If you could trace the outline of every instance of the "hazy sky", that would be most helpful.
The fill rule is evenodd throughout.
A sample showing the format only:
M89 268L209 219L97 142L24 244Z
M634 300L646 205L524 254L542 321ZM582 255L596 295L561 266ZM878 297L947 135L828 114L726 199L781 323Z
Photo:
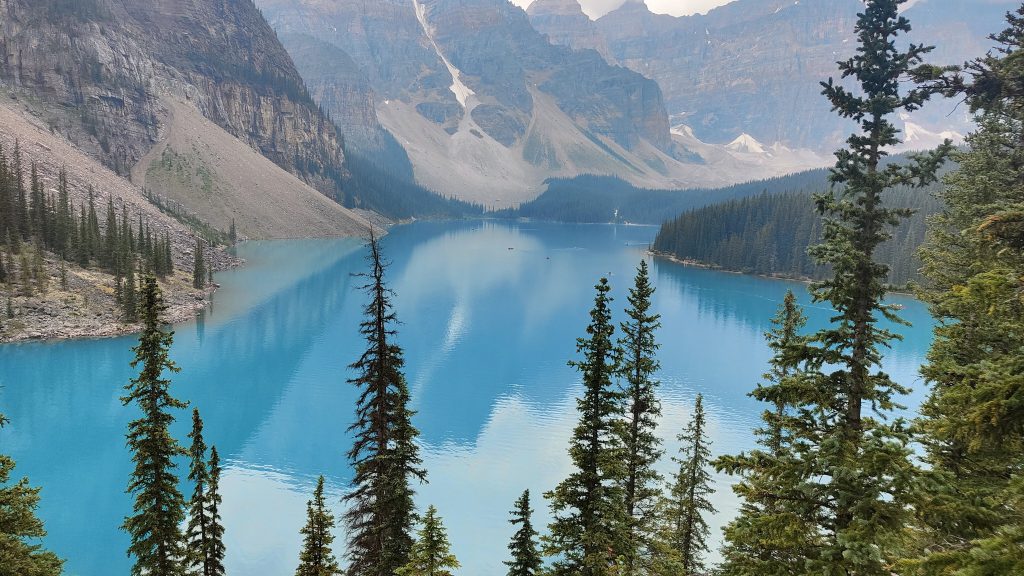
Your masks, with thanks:
M733 0L646 0L647 5L651 11L658 13L664 13L676 15L683 15L706 12L712 8L728 3ZM585 12L592 18L599 17L623 4L625 0L579 0ZM510 0L515 4L524 7L528 6L533 0Z

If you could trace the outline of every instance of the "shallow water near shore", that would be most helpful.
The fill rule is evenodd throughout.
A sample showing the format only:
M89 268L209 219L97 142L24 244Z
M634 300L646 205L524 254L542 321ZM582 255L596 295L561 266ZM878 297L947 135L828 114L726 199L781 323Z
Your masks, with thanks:
M576 338L584 335L597 279L610 277L619 322L635 269L657 231L655 227L474 221L450 223L419 223L397 227L383 240L400 326L397 342L403 347L429 483L418 488L418 504L438 506L465 575L496 576L505 573L508 510L524 488L534 493L538 526L547 524L547 508L539 498L569 472L567 441L576 420L577 373L565 363L575 357ZM238 248L248 265L216 276L222 286L209 309L195 321L177 326L172 357L183 370L174 376L173 394L199 408L205 420L207 445L216 445L226 466L222 482L228 573L265 576L294 573L307 501L319 474L325 475L335 512L351 475L346 461L356 390L345 381L363 346L356 331L365 299L353 274L366 268L359 239L250 242ZM43 488L39 513L50 533L43 543L65 559L68 576L117 576L129 574L128 536L118 529L132 502L124 491L131 465L123 434L137 409L120 404L136 338L0 345L0 409L12 422L0 432L0 452L16 458L15 475ZM663 327L659 332L663 410L661 433L671 456L697 393L704 393L715 455L750 449L762 406L746 396L764 371L770 354L761 337L788 288L806 305L811 329L825 325L832 311L810 302L803 284L705 270L660 260L650 260ZM932 322L923 304L897 295L911 328L897 328L906 337L886 355L885 370L915 391L904 402L913 410L926 393L917 371L930 342ZM711 524L715 535L737 508L727 477L716 475L718 515ZM190 424L189 412L181 411L172 432L184 443ZM344 530L338 527L337 553L343 555Z

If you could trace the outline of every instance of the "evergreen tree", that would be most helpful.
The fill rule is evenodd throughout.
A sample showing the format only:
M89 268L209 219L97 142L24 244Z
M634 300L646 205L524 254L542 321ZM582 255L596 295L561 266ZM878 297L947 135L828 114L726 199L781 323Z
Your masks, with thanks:
M320 476L312 499L307 503L307 523L301 531L303 538L303 547L300 553L300 562L296 572L296 576L331 576L342 573L331 549L334 537L331 531L334 524L334 518L330 511L326 508L324 494L324 477Z
M126 266L126 272L121 300L125 322L132 323L138 321L137 294L134 257L128 256Z
M148 276L144 279L140 305L143 328L131 366L142 370L126 387L127 395L121 399L125 405L136 402L143 416L128 423L127 444L133 455L134 468L126 491L134 495L133 515L126 518L122 528L132 537L128 553L136 558L131 572L132 576L156 575L165 576L179 576L185 574L185 551L180 527L185 517L185 501L178 488L174 458L187 454L168 432L174 417L168 410L185 408L187 404L172 397L169 392L171 381L163 377L165 372L178 372L178 368L167 356L173 340L173 332L164 330L162 316L166 308L155 278Z
M43 550L41 545L33 542L46 535L42 521L37 518L35 513L39 500L39 489L30 487L27 477L8 486L15 463L10 457L0 454L0 576L59 576L62 572L63 561L51 552ZM0 429L6 424L7 420L0 413Z
M904 420L890 417L905 389L880 370L881 350L899 336L879 325L879 319L901 322L892 309L883 303L888 266L875 262L876 248L891 237L891 229L907 216L907 211L884 206L884 193L894 185L923 186L935 181L937 170L951 149L948 142L933 153L913 155L907 165L881 164L887 149L899 143L898 132L889 119L894 113L915 111L934 93L935 88L914 83L938 77L942 70L920 64L929 48L912 44L904 50L896 48L898 36L910 30L909 21L898 13L901 0L868 0L855 26L859 44L856 56L838 64L843 75L858 86L856 93L830 80L824 83L824 93L840 116L857 122L861 131L848 138L848 148L836 152L837 162L830 175L835 188L815 199L824 218L823 243L811 249L814 258L832 268L832 278L812 286L814 302L826 302L837 312L830 325L813 335L794 355L803 365L800 373L788 379L776 396L784 405L796 407L800 418L789 421L785 434L793 446L791 465L785 474L797 484L799 499L791 504L803 516L814 518L821 545L804 562L803 574L888 576L899 547L899 536L907 520L908 497L916 471L910 459L909 434Z
M220 458L215 445L213 446L207 468L208 474L208 481L206 493L206 508L208 543L206 551L206 560L210 576L225 576L224 560L226 551L223 541L224 531L220 510L222 499L219 488L221 472Z
M651 312L651 301L655 288L651 285L646 261L641 261L628 299L630 306L626 313L630 320L620 325L623 335L618 341L623 353L621 372L627 384L625 399L625 428L624 432L625 478L623 488L628 526L628 539L625 550L626 575L642 573L650 558L650 544L655 531L656 507L662 479L655 466L663 453L660 439L656 434L657 420L661 414L660 401L657 395L658 382L652 378L659 367L656 357L658 346L655 339L655 332L660 326L660 316Z
M927 465L917 491L916 516L910 558L901 567L906 574L994 575L1024 573L1024 424L1024 365L1021 361L1024 344L1024 309L1020 300L1024 254L1021 230L1024 211L1024 101L1018 88L1024 69L1020 61L1024 32L1024 7L1007 15L1008 28L992 37L1000 48L966 66L974 81L964 90L978 121L978 129L968 137L969 148L954 155L959 168L948 176L941 197L947 208L932 221L923 255L929 286L922 294L939 320L923 374L933 387L917 423L926 452Z
M418 537L411 548L408 562L394 573L398 576L452 576L450 570L459 568L460 564L456 558L451 552L446 531L435 507L430 505L422 521L422 526L417 535Z
M680 458L674 459L679 466L666 503L662 507L665 515L660 536L663 540L660 550L670 549L676 557L683 575L703 574L705 570L703 557L708 548L707 540L710 532L705 515L717 513L709 498L714 491L708 469L710 464L710 442L707 437L706 422L702 395L697 395L693 416L685 431L678 437L681 442Z
M805 342L799 332L807 323L792 291L788 291L772 323L772 327L764 336L773 353L770 368L751 396L772 406L761 415L765 425L756 432L761 448L744 454L719 458L715 463L716 469L743 477L732 488L742 501L739 515L726 527L722 564L719 569L722 576L787 576L801 573L806 558L815 554L818 545L812 507L808 508L799 495L801 479L790 473L799 462L794 460L793 448L785 431L794 427L801 417L796 407L786 405L781 395L791 383L787 380L797 373L799 366L794 356Z
M189 451L190 466L188 479L193 483L194 489L188 505L188 522L185 534L187 550L187 564L192 574L203 576L213 576L215 561L211 554L212 548L211 522L209 515L208 489L210 476L206 459L206 446L203 436L203 424L198 409L193 409L193 427L189 437L192 441Z
M598 576L618 571L628 542L628 520L625 514L622 485L624 477L622 437L622 394L614 387L612 379L618 373L620 351L614 346L608 281L603 277L596 286L595 304L590 314L591 322L587 329L588 338L578 338L577 349L584 359L569 363L581 371L585 394L577 402L580 419L573 432L569 452L575 471L552 491L546 494L554 517L544 541L545 554L555 557L552 574L559 576L565 575Z
M229 241L231 245L237 244L237 231L235 221L235 219L233 218L230 225L228 236Z
M530 493L527 489L516 502L515 507L511 512L512 517L510 524L518 527L508 547L511 554L512 560L503 562L509 567L508 576L537 576L541 573L542 565L542 560L536 539L538 534L532 524L532 517L533 511L530 506Z
M193 262L193 269L192 284L194 288L198 289L205 287L206 275L206 269L203 243L201 239L197 237Z
M349 429L355 433L355 441L347 455L354 470L353 489L344 497L350 508L345 512L345 521L349 529L348 576L392 576L397 569L407 563L412 545L415 516L413 480L425 481L426 476L415 440L419 433L412 423L413 411L408 407L410 400L408 387L403 373L404 361L402 349L394 342L397 319L392 307L393 292L385 286L385 265L378 240L371 233L368 260L372 271L363 275L368 281L362 288L371 298L364 310L365 318L358 329L367 342L367 350L350 366L358 375L349 381L360 389L356 410L356 421Z

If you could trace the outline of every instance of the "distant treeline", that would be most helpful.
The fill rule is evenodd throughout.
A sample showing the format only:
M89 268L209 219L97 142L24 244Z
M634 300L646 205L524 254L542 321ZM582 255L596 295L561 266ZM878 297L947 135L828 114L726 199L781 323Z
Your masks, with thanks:
M808 252L809 247L822 241L822 220L816 210L809 190L782 194L763 193L759 195L712 205L688 211L662 225L653 246L654 250L682 259L740 272L803 278L824 279L832 273L828 268L814 263ZM892 239L881 246L875 260L890 267L889 284L900 286L920 279L921 261L916 252L926 237L927 217L939 211L942 205L935 197L939 184L920 189L897 188L886 193L888 206L912 209L915 213L897 228Z
M643 189L615 177L586 175L568 179L551 179L547 181L547 190L538 198L515 209L498 212L497 216L530 218L540 220L579 223L595 223L626 222L644 224L661 224L685 211L722 201L759 195L763 193L775 194L805 190L821 190L825 185L828 171L819 169L791 175L715 189L707 188L685 190Z

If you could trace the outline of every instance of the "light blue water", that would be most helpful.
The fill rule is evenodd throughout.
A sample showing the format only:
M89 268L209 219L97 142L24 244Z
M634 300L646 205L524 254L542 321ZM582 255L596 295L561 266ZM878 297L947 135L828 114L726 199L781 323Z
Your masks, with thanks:
M476 223L422 223L396 228L384 241L400 321L399 343L403 346L430 483L419 489L418 503L438 506L466 576L504 575L509 508L525 487L538 496L568 474L567 440L576 419L577 374L565 364L575 356L575 339L584 334L597 278L609 275L620 317L634 269L657 230L652 227ZM183 371L174 377L173 394L194 403L205 417L207 444L216 444L227 464L223 484L229 574L264 576L294 573L305 506L317 474L325 474L336 510L350 475L345 458L356 390L344 382L363 345L355 332L364 299L350 274L365 269L360 244L352 239L248 243L240 249L249 265L217 276L223 286L206 318L177 327L172 355ZM0 453L11 454L18 463L17 472L43 488L40 512L50 533L44 544L66 559L69 576L127 576L127 536L118 529L131 504L124 490L130 467L123 431L136 410L121 406L122 387L133 374L128 365L135 338L124 339L0 346L0 408L13 422L0 433ZM671 454L697 392L705 394L715 454L750 448L761 406L747 397L770 357L761 337L788 287L808 303L804 285L691 268L654 260L655 309L663 315L661 373L664 417L661 430ZM906 403L915 406L924 392L916 371L930 342L930 319L921 303L897 297L914 326L888 356L885 365L898 381L916 389ZM725 477L717 477L719 517L713 522L714 533L737 508ZM808 308L812 328L827 322L829 310ZM190 416L182 410L174 432L184 442ZM536 501L541 527L547 523L546 505Z

